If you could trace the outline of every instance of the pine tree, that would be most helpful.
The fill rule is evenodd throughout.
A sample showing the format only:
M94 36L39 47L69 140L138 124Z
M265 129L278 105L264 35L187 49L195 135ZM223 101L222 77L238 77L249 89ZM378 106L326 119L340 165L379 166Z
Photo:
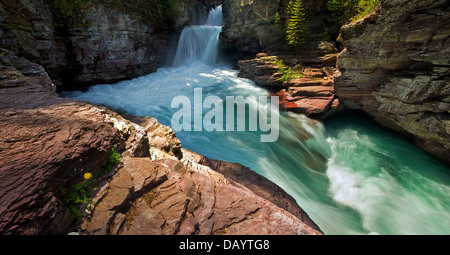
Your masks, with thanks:
M307 30L305 22L305 14L303 5L302 0L290 0L287 11L288 18L288 22L286 32L286 40L289 45L298 46L306 43L307 37Z
M341 13L343 6L343 0L328 0L327 4L327 8L333 16L337 16L341 15Z

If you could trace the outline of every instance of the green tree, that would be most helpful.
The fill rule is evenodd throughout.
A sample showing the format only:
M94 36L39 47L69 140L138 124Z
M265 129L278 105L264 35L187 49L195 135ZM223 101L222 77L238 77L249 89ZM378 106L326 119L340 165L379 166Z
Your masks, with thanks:
M305 13L303 5L302 0L290 0L288 6L287 11L288 21L286 32L286 40L289 45L298 46L306 43L308 35L306 24Z
M330 13L335 16L341 15L341 11L343 6L343 0L329 0L327 3L327 8Z

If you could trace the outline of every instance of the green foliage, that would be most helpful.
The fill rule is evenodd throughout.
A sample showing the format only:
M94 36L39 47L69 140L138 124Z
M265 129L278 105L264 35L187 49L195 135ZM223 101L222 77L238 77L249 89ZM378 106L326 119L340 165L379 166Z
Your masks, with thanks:
M80 3L84 1L85 0L54 0L53 3L54 7L59 10L61 14L68 17L72 16L78 12Z
M103 165L101 168L102 172L103 172L106 174L110 173L114 167L120 163L121 158L122 158L120 153L118 152L113 148L112 148L108 157L108 159Z
M352 18L352 21L355 21L360 19L369 13L373 10L380 4L379 1L380 0L359 0L357 5L356 10L357 14Z
M279 79L284 82L288 81L291 77L292 71L291 67L286 68L288 69L283 70L283 74L281 78Z
M334 15L339 14L340 14L343 3L343 0L329 0L327 3L327 7L328 11Z
M63 204L65 208L69 210L72 218L82 218L83 216L82 212L79 210L81 205L84 204L88 205L88 209L92 209L93 202L91 196L91 191L98 189L94 185L95 179L90 178L86 178L86 174L85 179L81 182L74 186L69 190L64 187L60 189L63 195Z
M327 4L327 8L336 23L342 23L346 21L354 21L360 19L371 11L379 4L379 0L328 0Z
M281 17L278 11L275 15L275 19L274 20L275 24L276 24L281 27L282 27L282 22Z
M271 63L273 64L277 66L278 66L278 72L282 74L280 81L285 82L289 81L291 79L303 78L304 77L303 74L301 74L299 70L297 70L293 71L291 67L286 67L282 60L278 60Z
M287 11L288 21L286 31L286 40L289 45L298 46L306 43L308 35L306 24L305 13L303 5L302 0L290 0L288 6Z

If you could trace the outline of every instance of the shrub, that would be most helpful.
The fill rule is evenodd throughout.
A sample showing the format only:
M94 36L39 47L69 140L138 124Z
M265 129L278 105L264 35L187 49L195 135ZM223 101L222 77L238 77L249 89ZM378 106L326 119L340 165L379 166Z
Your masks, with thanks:
M282 23L281 17L278 11L275 15L275 19L274 20L275 24L276 24L281 28L283 28Z
M355 21L360 19L369 13L376 8L379 4L379 0L359 0L357 5L356 8L356 13L357 13L352 19L352 21Z
M172 22L177 19L177 18L180 14L181 10L181 8L179 0L160 0L160 6L162 15L165 20L169 22Z

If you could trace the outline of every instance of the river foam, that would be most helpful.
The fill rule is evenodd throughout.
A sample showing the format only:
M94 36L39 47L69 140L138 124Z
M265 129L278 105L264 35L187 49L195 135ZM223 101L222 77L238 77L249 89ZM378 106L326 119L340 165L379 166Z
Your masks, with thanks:
M262 143L259 139L262 132L206 132L181 132L176 133L184 147L211 158L240 163L250 168L274 182L288 192L319 226L327 234L450 234L450 170L402 138L376 126L373 121L356 116L340 116L321 124L301 115L280 112L279 117L279 140L271 143ZM270 96L267 91L257 86L250 80L238 78L237 73L228 66L219 64L216 46L221 26L190 26L180 42L175 67L160 68L156 73L110 85L91 86L88 91L66 92L65 96L105 105L130 114L155 117L161 124L168 125L177 109L171 108L172 99L177 96L185 96L193 100L194 88L201 88L205 96L213 95L223 99L227 96ZM256 99L248 107L256 107Z

